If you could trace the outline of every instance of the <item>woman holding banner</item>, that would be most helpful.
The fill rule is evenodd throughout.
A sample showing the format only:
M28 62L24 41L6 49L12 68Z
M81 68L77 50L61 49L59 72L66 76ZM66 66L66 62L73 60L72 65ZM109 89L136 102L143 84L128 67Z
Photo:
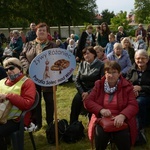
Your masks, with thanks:
M22 63L24 71L27 73L31 62L34 58L35 57L42 52L48 49L57 47L56 44L51 41L50 41L47 39L49 28L46 23L39 23L36 27L36 32L37 38L34 40L27 43L26 44L20 56L20 59ZM42 87L38 85L36 85L37 91L39 92L40 100L36 110L35 122L37 125L38 126L37 129L38 131L42 126L42 111L41 104L42 94L43 92L43 97L45 101L46 116L46 120L47 124L50 124L53 120L54 109L53 92L53 88L51 87Z

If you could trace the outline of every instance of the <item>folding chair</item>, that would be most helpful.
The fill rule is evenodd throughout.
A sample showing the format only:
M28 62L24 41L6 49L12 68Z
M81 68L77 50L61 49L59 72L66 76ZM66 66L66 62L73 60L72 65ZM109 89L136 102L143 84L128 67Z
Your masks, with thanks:
M12 133L11 136L12 143L13 147L14 150L24 150L24 130L25 132L24 127L24 118L26 113L34 109L37 105L39 101L39 95L37 91L36 94L35 101L32 107L28 110L22 112L20 119L20 125L19 130ZM28 132L32 143L33 149L36 150L35 142L33 136L32 132Z

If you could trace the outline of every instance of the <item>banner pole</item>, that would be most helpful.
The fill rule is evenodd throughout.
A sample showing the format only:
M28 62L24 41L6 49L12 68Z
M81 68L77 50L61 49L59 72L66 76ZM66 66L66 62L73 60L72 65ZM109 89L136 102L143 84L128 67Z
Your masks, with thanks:
M59 150L58 139L58 123L57 114L57 110L56 97L56 86L53 86L53 95L54 103L54 107L55 121L55 136L56 146L56 150Z

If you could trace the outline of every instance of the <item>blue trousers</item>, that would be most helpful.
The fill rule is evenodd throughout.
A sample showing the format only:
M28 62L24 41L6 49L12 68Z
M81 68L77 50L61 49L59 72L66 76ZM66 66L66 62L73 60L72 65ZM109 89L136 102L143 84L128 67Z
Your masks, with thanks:
M146 96L139 96L137 99L137 100L139 107L139 111L137 115L138 128L139 130L143 129L146 125L146 121L148 118L147 119L148 115L149 112L147 110L148 107L150 107L150 97Z

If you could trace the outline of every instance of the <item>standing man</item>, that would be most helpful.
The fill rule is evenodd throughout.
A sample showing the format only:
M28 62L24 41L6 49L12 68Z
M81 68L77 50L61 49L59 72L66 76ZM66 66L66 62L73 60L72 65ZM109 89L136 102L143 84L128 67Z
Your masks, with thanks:
M141 35L145 43L146 39L146 30L144 29L142 24L140 24L139 23L138 28L135 32L135 37L138 37L136 36Z
M35 23L31 23L30 26L30 31L27 32L26 37L26 42L32 41L36 39L37 35L36 37L36 27L35 29L36 25Z

